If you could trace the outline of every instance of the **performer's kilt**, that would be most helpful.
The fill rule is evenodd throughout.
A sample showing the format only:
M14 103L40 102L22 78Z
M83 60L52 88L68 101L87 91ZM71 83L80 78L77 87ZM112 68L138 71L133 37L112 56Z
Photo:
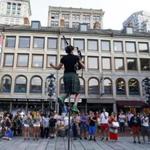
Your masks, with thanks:
M65 93L74 94L78 94L80 90L80 83L78 75L75 73L64 73L64 78L63 76L64 84Z

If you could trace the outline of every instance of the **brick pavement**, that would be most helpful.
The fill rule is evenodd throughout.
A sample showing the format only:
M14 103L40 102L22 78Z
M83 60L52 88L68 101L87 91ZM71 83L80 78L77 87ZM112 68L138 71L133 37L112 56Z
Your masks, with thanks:
M27 141L23 141L25 140L21 137L16 137L11 140L12 141L7 141L0 139L0 150L67 150L67 138L57 137L59 138L51 139L39 139L38 141L34 141L31 139ZM92 141L84 140L80 140L78 139L76 140L72 140L71 145L71 150L150 150L150 143L140 144L134 144L132 141L132 137L120 137L118 141L116 142L109 141L105 142L100 141L98 138L96 142Z

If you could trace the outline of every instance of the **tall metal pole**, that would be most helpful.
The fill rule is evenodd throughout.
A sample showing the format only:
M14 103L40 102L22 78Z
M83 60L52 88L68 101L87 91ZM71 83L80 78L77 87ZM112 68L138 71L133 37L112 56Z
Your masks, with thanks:
M71 104L70 99L70 95L69 93L68 102L68 150L70 150L71 138L70 129L71 131Z

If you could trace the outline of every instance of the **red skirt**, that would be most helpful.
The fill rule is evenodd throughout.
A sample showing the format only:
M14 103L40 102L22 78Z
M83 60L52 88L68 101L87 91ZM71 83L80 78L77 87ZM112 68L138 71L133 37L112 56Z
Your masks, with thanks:
M109 139L112 140L118 140L118 133L115 133L109 132Z
M118 140L118 130L119 129L110 127L109 130L109 139L112 140Z

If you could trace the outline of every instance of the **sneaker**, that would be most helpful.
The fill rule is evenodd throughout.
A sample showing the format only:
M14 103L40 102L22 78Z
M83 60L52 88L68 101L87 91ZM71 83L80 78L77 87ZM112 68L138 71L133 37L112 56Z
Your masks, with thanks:
M76 105L73 105L72 110L74 112L78 113L79 111Z
M102 142L104 139L104 137L102 137L101 140Z
M142 144L140 143L142 142L138 141L139 144Z
M133 141L133 143L136 143L136 141Z

